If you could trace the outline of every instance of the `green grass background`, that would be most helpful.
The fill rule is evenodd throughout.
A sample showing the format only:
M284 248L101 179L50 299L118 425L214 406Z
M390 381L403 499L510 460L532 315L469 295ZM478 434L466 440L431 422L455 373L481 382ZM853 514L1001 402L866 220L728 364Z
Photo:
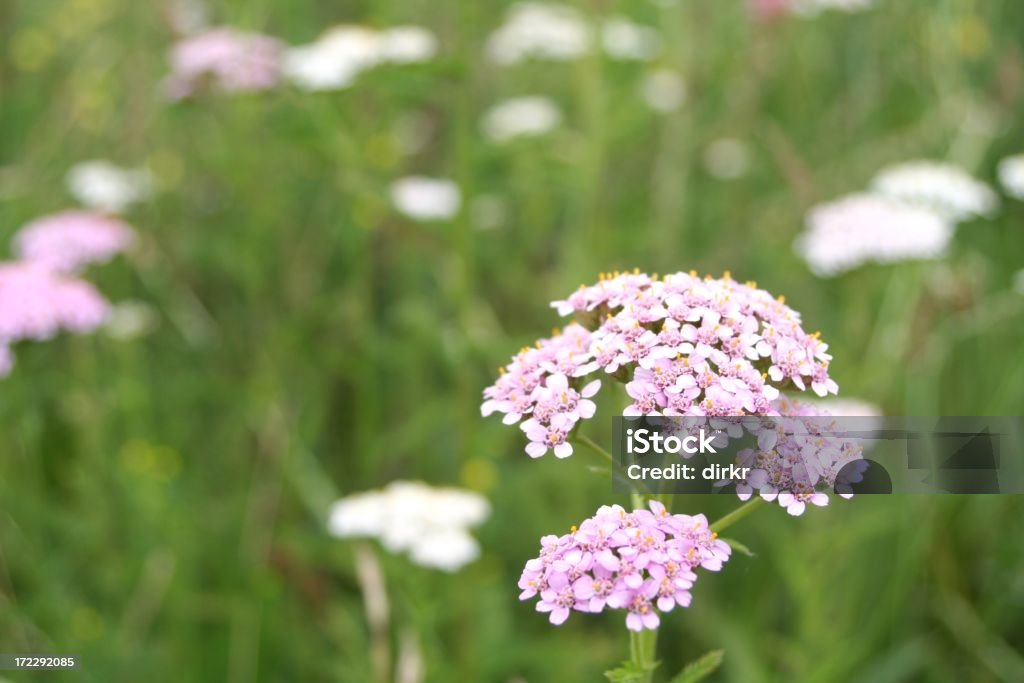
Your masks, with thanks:
M441 38L442 55L432 64L374 70L346 92L310 94L291 89L167 105L157 95L171 37L157 3L122 0L0 0L0 240L37 215L72 206L62 178L71 164L98 156L152 168L162 190L127 216L143 236L138 254L89 273L111 300L140 299L157 308L158 331L129 343L98 335L17 347L18 366L0 385L0 652L77 653L85 664L77 673L0 674L9 681L370 681L367 633L350 544L326 537L321 520L331 497L406 478L471 487L489 495L494 515L479 531L484 556L455 577L431 572L383 554L395 626L412 628L422 641L428 681L595 681L627 651L621 614L577 615L557 629L515 596L518 574L543 534L562 531L616 498L582 451L568 461L528 461L519 431L479 417L480 392L514 351L560 324L547 304L610 269L724 271L781 295L831 344L841 395L865 397L892 414L1020 414L1024 398L1024 298L1011 291L1012 273L1024 266L1024 204L1007 200L996 219L961 225L952 254L940 263L864 268L827 282L813 277L790 248L808 206L863 188L882 164L922 157L954 160L992 183L998 159L1024 150L1024 4L1007 0L878 0L872 12L758 25L737 1L578 3L591 16L620 12L657 27L665 47L659 63L680 69L689 85L689 100L677 114L655 115L637 97L645 67L594 56L569 64L532 63L499 70L480 58L483 41L499 21L501 5L470 0L353 2L241 0L214 5L215 20L306 43L332 23L425 24ZM699 581L692 607L665 618L659 645L663 677L710 649L725 648L724 664L711 681L1024 682L1024 506L1016 496L861 499L792 518L773 506L729 531L756 552ZM411 172L453 177L469 200L485 192L504 201L507 219L497 230L478 231L466 210L451 222L423 225L404 220L389 207L388 184ZM479 116L500 98L548 94L566 111L566 123L548 138L495 148L479 135ZM750 145L751 172L735 182L712 178L701 163L708 144L727 135ZM725 496L678 499L675 510L719 516L737 504ZM427 130L426 145L404 156L396 130ZM611 423L597 419L593 436L606 437Z

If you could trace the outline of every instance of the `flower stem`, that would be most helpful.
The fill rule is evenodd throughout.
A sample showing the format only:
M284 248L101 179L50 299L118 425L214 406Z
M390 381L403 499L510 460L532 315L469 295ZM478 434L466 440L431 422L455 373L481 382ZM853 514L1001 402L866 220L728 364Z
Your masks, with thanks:
M748 502L734 510L710 525L710 529L715 532L720 532L749 515L754 510L763 503L763 499L757 496Z
M587 436L583 434L577 434L575 438L578 442L586 446L601 456L607 461L609 465L614 465L615 461L612 455L598 444Z
M656 664L655 659L658 631L645 629L638 632L630 631L630 661L640 678L636 679L638 683L650 683ZM631 496L631 503L634 509L646 508L646 499L644 495L634 492Z

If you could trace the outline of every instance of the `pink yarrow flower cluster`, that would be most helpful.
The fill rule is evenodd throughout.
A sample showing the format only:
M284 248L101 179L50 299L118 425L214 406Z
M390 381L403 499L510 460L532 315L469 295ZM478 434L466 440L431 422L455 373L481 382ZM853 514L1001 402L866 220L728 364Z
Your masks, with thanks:
M745 448L737 454L737 465L749 469L745 479L735 482L739 499L746 501L755 493L770 502L776 502L790 514L796 516L803 514L808 504L821 507L828 505L830 499L825 491L843 491L842 484L856 482L865 465L862 445L854 439L836 436L842 430L827 410L809 404L783 398L774 403L781 417L771 418L758 435L758 449ZM850 499L854 494L839 492L840 497Z
M90 264L104 263L131 246L134 241L134 230L121 220L95 212L87 211L66 211L37 219L24 226L17 234L14 241L14 252L22 260L34 263L57 272L73 273Z
M700 278L694 273L677 273L660 279L636 272L604 275L596 285L582 287L566 299L552 304L562 315L575 314L584 325L572 324L565 332L517 355L499 380L484 392L483 415L501 411L509 424L530 415L523 427L533 445L527 451L541 456L549 446L562 458L572 452L565 440L578 421L593 415L588 402L578 411L574 405L590 396L598 387L582 379L601 370L624 382L631 401L623 415L707 416L778 415L772 402L779 398L781 388L810 389L820 396L837 393L838 387L828 374L829 353L817 334L805 333L798 313L752 283L739 284L726 273L721 279ZM565 389L570 392L558 409L552 410L552 397Z
M504 424L520 424L529 441L525 451L532 457L539 457L552 450L556 457L563 458L572 454L573 450L568 438L578 422L593 417L597 407L590 399L600 388L600 379L582 385L577 378L587 373L589 331L577 324L571 324L562 332L549 339L540 340L534 348L524 348L502 371L498 381L484 391L485 400L481 407L482 416L487 416L495 412L504 413Z
M108 304L99 292L89 283L62 275L43 266L29 262L0 263L0 347L22 340L42 341L50 339L62 330L78 333L89 333L102 323L108 312Z
M281 79L281 64L284 45L273 37L221 27L182 39L173 47L170 58L172 72L165 85L167 94L173 101L195 95L205 83L210 82L216 89L226 92L246 92L266 90L275 87Z
M634 631L657 628L660 623L659 613L668 613L676 607L688 607L692 598L690 591L697 578L696 569L719 571L730 556L731 548L711 531L705 515L670 514L662 503L651 501L648 508L628 512L619 505L601 506L595 515L562 536L549 535L542 538L540 556L526 563L519 582L521 601L539 596L536 610L548 613L551 624L563 624L572 611L598 613L607 608L626 610L626 627Z

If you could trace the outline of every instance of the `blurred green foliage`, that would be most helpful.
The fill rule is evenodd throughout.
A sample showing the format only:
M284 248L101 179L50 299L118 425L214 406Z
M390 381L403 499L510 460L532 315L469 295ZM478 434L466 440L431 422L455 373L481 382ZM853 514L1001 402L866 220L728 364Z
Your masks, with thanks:
M0 5L0 236L5 242L25 220L71 205L62 180L69 165L97 156L150 167L161 191L127 216L143 236L139 253L89 274L112 300L140 299L159 310L160 328L128 343L100 335L18 347L15 373L0 383L0 651L78 654L85 666L75 673L1 674L11 681L371 681L367 630L350 544L327 537L322 519L331 497L407 477L462 485L488 493L495 512L479 533L485 555L456 576L433 573L383 553L397 647L403 627L419 633L429 681L593 681L623 658L627 636L618 615L578 616L557 629L516 597L515 581L542 534L562 531L614 498L605 479L587 473L588 455L528 462L518 430L478 417L479 393L513 352L559 323L547 303L612 269L723 271L783 295L831 345L841 394L872 400L891 414L1020 414L1024 398L1022 297L1011 292L1012 273L1024 265L1024 205L1007 200L997 219L960 226L954 252L943 263L864 268L829 282L813 278L790 246L808 206L862 188L881 165L921 157L953 159L992 183L996 161L1023 148L1024 4L991 0L878 0L872 12L757 24L738 2L580 3L586 13L620 12L657 27L668 50L660 60L684 73L690 96L679 113L655 115L636 94L646 66L611 62L597 55L569 64L532 63L498 70L480 57L483 41L499 20L499 7L477 2L224 2L212 8L216 20L306 43L332 23L423 24L439 34L443 55L432 64L373 71L348 91L314 94L294 90L166 104L158 95L171 37L158 3L121 0L4 0ZM773 507L729 531L754 551L698 582L692 608L665 618L659 645L663 677L710 650L725 649L723 666L708 680L894 683L1024 681L1024 506L1016 497L879 497L812 511L798 520ZM451 176L469 201L483 193L502 200L506 217L496 230L477 230L467 209L449 223L413 224L389 208L387 185L410 172ZM479 115L500 98L534 93L551 96L567 111L566 123L549 138L495 148L478 134ZM749 173L729 182L711 176L702 161L709 144L725 136L743 141L753 154ZM726 496L676 500L675 510L719 516L737 504ZM412 127L425 135L421 149L406 156L397 133Z

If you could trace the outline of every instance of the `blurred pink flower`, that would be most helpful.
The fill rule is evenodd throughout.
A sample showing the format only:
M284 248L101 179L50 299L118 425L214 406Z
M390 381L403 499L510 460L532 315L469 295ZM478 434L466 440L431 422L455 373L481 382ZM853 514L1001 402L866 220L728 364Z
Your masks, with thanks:
M281 63L284 47L278 40L261 34L245 32L230 28L220 27L184 39L175 44L170 57L172 72L166 83L167 94L173 101L194 95L207 79L218 89L227 92L242 92L266 90L278 85L281 75Z
M24 339L36 341L50 339L62 330L78 333L90 332L103 323L108 311L108 303L91 284L56 272L37 264L20 262L0 263L0 346Z
M87 211L66 211L37 219L24 226L16 235L14 241L14 252L21 259L59 272L72 273L89 264L107 262L114 256L130 247L135 237L133 229L118 219Z

